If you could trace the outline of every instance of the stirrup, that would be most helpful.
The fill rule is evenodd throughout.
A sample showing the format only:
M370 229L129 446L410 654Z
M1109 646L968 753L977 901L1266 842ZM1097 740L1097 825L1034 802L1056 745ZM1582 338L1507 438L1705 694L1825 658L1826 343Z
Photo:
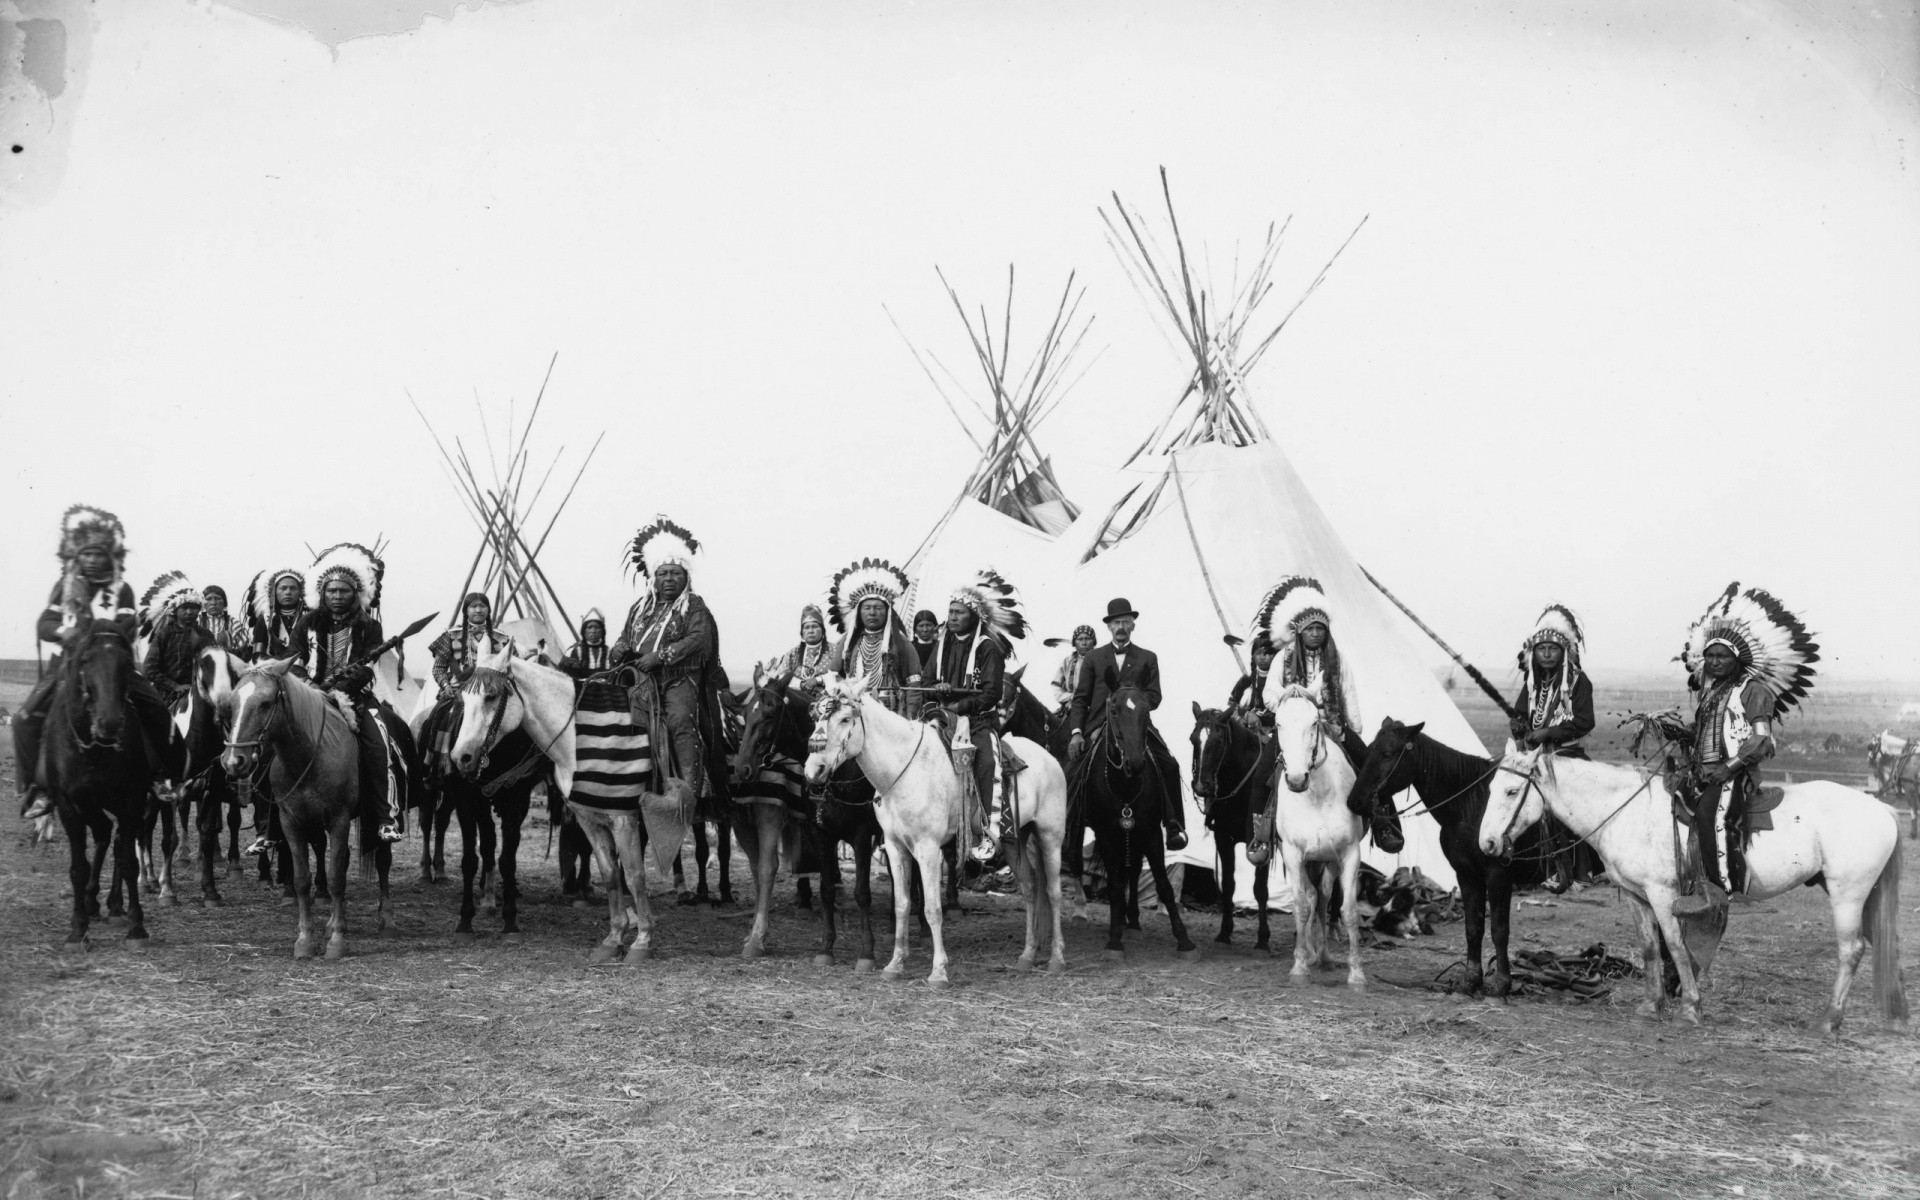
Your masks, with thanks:
M1404 833L1376 817L1372 823L1372 834L1376 847L1384 853L1397 854L1401 852L1405 845Z
M982 834L980 839L972 848L969 853L975 861L983 863L990 861L998 851L999 843L990 831Z
M1184 849L1188 844L1188 838L1183 829L1168 828L1165 832L1164 844L1166 849L1176 851Z

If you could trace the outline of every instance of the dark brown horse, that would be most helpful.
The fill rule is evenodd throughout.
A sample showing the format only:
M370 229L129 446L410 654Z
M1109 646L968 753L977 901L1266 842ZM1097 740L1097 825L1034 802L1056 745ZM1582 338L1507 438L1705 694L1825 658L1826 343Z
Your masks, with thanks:
M114 622L81 614L63 638L62 672L47 714L43 745L46 784L69 843L73 906L67 947L85 947L89 922L99 911L99 863L111 838L116 873L128 883L128 945L143 948L149 940L139 896L136 839L152 778L147 755L126 694L134 675L133 646ZM94 835L97 852L91 862L87 852L87 833Z
M1237 847L1251 840L1256 801L1264 801L1272 792L1277 753L1272 742L1261 737L1226 710L1203 709L1196 701L1193 706L1195 725L1191 737L1191 784L1209 830L1214 834L1221 905L1221 925L1216 942L1232 942ZM1253 888L1258 911L1255 949L1269 949L1268 895L1270 859L1264 856L1254 866Z

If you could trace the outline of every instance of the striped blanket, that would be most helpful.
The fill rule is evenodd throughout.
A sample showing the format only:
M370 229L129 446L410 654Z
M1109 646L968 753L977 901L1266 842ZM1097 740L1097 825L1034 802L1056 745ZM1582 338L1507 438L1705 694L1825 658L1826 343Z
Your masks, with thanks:
M626 689L611 684L595 682L584 686L576 713L576 768L570 800L592 808L631 811L639 809L641 794L648 789L653 768L647 730L633 722Z
M780 806L801 815L811 815L811 806L805 802L806 787L803 763L777 752L767 755L750 782L732 785L733 802L741 805L764 804Z

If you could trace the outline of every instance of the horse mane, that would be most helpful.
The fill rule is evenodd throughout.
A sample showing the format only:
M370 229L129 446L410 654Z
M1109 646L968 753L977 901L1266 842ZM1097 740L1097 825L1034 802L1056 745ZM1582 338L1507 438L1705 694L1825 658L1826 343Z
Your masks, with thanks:
M325 692L288 670L292 660L276 660L267 664L252 668L241 675L239 682L244 683L248 675L263 675L277 679L292 720L290 724L304 735L308 731L318 729L310 750L316 754L325 752L344 742L354 754L354 735L346 716L336 708Z

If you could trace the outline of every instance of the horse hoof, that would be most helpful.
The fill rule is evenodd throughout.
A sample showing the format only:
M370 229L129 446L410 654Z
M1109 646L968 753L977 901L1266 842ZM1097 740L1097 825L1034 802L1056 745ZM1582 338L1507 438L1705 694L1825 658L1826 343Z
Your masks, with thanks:
M1020 973L1032 973L1035 969L1035 964L1033 959L1028 957L1021 957L1013 964L1011 970Z
M1122 948L1109 948L1104 951L1106 959L1112 961L1121 962L1125 960L1126 956L1126 951Z
M223 898L216 894L205 896L204 902L207 906L217 908L225 906Z
M1309 985L1311 980L1311 973L1303 969L1296 969L1289 972L1289 982L1296 987L1304 987Z
M182 902L177 894L170 892L163 892L162 897L169 906L179 907Z
M653 950L651 946L632 945L628 947L624 959L624 965L635 966L653 957Z
M1684 1005L1681 1009L1679 1014L1682 1020L1691 1025L1697 1027L1701 1025L1702 1019L1697 1005Z
M324 953L325 959L334 960L344 958L346 952L344 941L338 940L330 940L325 949Z
M951 985L949 980L945 978L929 978L927 981L927 988L938 991L943 991L949 989Z
M619 948L602 944L598 944L590 955L589 965L603 965L612 961L620 954Z
M303 961L311 959L314 955L310 945L297 943L294 952L294 959Z
M1201 953L1196 946L1177 950L1176 959L1181 962L1197 962L1201 960Z
M524 940L524 935L519 931L504 931L501 936L501 943L507 945L520 945Z
M757 959L764 956L766 952L762 944L754 942L748 942L742 947L741 956L747 959Z
M881 974L884 981L891 983L899 982L904 979L904 970L891 967L882 971Z
M1048 974L1055 975L1061 975L1067 973L1068 968L1065 960L1054 959L1049 961L1046 969Z
M454 943L469 944L476 941L476 934L470 930L457 930L449 936Z
M829 967L833 966L835 961L832 955L821 953L812 957L812 964L816 967Z
M69 955L82 955L88 952L90 948L89 944L84 937L76 939L71 939L62 944L61 953Z
M1367 990L1367 982L1363 979L1350 979L1347 984L1348 989L1355 994L1364 994Z
M138 934L130 933L125 940L125 945L129 950L138 951L144 951L149 948L151 939L146 933L142 932Z
M1642 1001L1635 1009L1635 1016L1647 1019L1658 1019L1662 1016L1661 1008L1655 1001Z
M1229 945L1233 942L1230 934L1223 933L1216 936L1214 940L1217 944Z
M868 958L861 958L856 961L853 969L855 974L870 974L876 970L877 965L874 959Z

